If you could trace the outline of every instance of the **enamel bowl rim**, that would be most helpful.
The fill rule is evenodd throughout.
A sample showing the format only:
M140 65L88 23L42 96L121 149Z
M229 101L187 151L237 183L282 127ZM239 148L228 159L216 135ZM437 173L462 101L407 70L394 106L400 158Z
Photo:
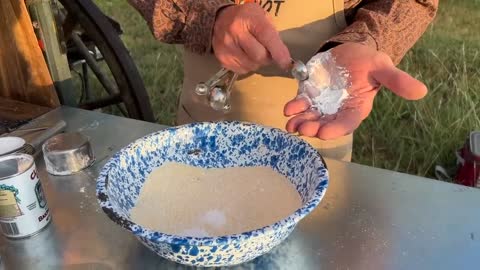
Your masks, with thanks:
M97 199L101 205L104 204L101 208L110 219L125 229L129 231L137 237L145 238L156 243L166 243L176 245L213 246L226 245L234 242L247 240L252 237L260 235L267 235L272 234L276 231L275 226L282 227L296 225L299 221L312 212L318 205L324 196L328 187L329 177L329 173L325 161L320 153L305 141L294 135L286 133L280 129L261 125L236 121L221 121L219 122L200 122L171 127L166 128L146 135L134 141L121 149L114 155L110 159L103 167L97 179L96 193ZM256 229L241 233L222 236L210 237L194 237L174 235L152 230L142 226L132 221L128 218L124 218L122 214L117 213L106 194L107 189L105 183L112 167L119 162L120 156L126 152L126 150L141 143L147 139L172 130L187 129L202 125L213 125L221 124L231 126L239 125L260 127L265 130L285 134L281 136L292 136L299 144L303 144L312 151L316 152L315 158L318 158L321 162L325 171L324 179L320 180L311 198L298 209L288 216L272 224ZM141 233L135 233L131 226L136 226L140 228ZM144 235L155 236L155 240L150 239Z

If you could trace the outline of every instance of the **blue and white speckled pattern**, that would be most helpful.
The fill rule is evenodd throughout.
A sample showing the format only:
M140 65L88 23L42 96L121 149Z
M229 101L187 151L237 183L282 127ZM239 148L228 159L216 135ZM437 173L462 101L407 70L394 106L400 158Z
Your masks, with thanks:
M151 134L132 143L113 156L103 168L97 181L97 196L104 212L119 225L132 232L141 242L161 256L179 263L198 266L222 266L239 264L253 259L269 251L285 239L293 230L298 222L316 207L324 195L328 182L328 173L322 158L316 150L302 140L277 129L239 122L220 122L216 123L196 123L168 129ZM235 235L216 237L184 237L165 234L147 229L131 221L129 211L134 206L146 177L155 168L166 162L178 162L206 168L218 168L248 166L268 166L287 177L294 185L302 198L303 206L290 216L274 224L256 230Z

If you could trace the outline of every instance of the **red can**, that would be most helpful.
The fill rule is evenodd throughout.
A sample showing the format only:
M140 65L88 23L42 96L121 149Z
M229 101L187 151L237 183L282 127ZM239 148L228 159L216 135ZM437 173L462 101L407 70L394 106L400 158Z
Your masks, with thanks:
M456 174L454 178L455 183L467 186L474 187L480 187L479 179L480 177L480 131L473 131L467 139L462 149L457 152L457 164L458 166Z

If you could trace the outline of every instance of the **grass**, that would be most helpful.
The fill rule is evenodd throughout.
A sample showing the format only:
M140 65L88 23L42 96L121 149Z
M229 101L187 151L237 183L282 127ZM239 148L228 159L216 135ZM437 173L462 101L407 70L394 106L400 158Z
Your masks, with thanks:
M479 107L480 95L480 32L474 22L480 22L480 0L442 0L437 18L420 40L401 62L401 68L425 82L430 90L429 96L419 102L407 102L384 90L376 98L373 112L357 131L355 135L353 161L364 164L422 176L433 176L433 169L436 164L444 165L448 168L453 168L455 164L454 151L461 147L470 131L480 128ZM127 0L95 0L103 11L121 23L124 33L122 37L140 71L150 95L153 108L159 123L166 124L173 124L177 105L177 99L182 80L182 63L174 46L162 44L154 40L144 21L136 11L128 5Z

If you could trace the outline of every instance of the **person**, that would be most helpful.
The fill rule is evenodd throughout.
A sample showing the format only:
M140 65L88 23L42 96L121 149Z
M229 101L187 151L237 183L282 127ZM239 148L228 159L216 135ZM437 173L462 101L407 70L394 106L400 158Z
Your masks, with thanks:
M289 132L298 134L315 147L326 157L347 160L351 159L353 132L368 115L372 109L374 98L382 85L401 97L411 101L423 98L428 91L425 85L395 66L420 37L435 17L439 0L217 0L128 0L141 14L147 22L155 38L162 42L182 45L184 68L183 88L180 97L177 124L200 121L239 120L285 129ZM348 98L339 111L332 115L323 115L312 109L307 99L297 96L298 83L287 74L293 58L306 62L319 53L329 51L337 64L349 72ZM217 72L222 66L241 75L232 88L231 111L227 113L212 110L203 96L195 95L195 84L205 81Z

